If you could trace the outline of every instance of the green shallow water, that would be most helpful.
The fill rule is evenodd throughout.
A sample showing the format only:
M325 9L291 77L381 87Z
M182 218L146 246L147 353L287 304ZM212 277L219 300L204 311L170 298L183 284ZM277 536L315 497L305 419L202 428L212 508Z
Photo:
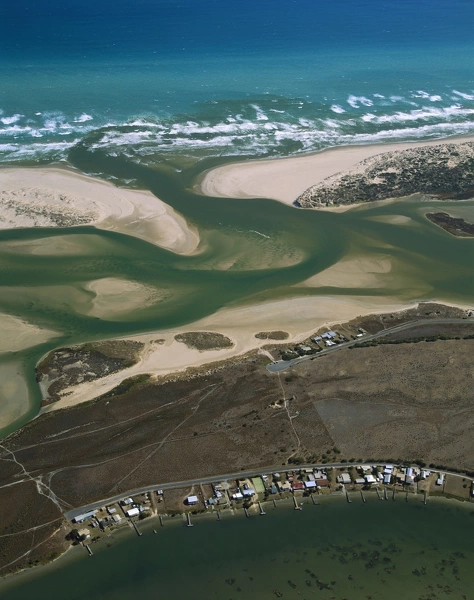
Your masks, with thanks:
M16 315L40 326L58 331L60 337L14 356L26 371L29 390L29 410L1 431L4 436L37 414L40 398L34 375L34 365L49 349L66 344L181 326L213 313L220 308L267 300L306 295L309 302L317 302L318 296L390 296L402 303L430 299L467 304L474 302L474 278L472 274L474 240L455 238L426 220L424 214L429 210L450 210L452 204L440 202L423 202L413 197L389 204L365 205L340 213L297 209L269 200L237 200L202 197L189 190L199 167L183 168L180 172L162 167L150 168L78 149L71 156L71 164L88 172L101 172L104 176L134 179L136 187L150 190L185 216L200 232L203 250L195 256L179 256L131 236L84 227L64 229L27 229L0 232L0 311ZM94 294L86 288L89 282L107 277L129 280L158 290L159 296L149 306L139 306L127 312L96 317L90 314ZM309 288L298 284L345 258L381 257L390 259L392 266L390 272L380 275L379 283L373 287L331 287ZM462 202L464 218L474 220L474 201Z
M143 535L140 539L130 530L110 539L111 546L95 546L92 559L82 549L46 567L6 580L0 587L5 600L23 600L27 598L110 600L129 600L136 597L185 598L191 595L198 600L210 598L263 600L278 597L290 599L365 600L369 598L384 600L422 600L447 598L472 599L474 547L473 526L474 509L470 504L432 498L425 507L420 496L385 502L370 494L365 505L355 493L350 505L341 497L334 498L322 497L318 507L307 500L302 511L294 511L291 503L267 506L264 518L255 513L249 518L224 512L221 523L212 515L193 517L194 527L188 529L180 517L166 520L163 529L155 522L142 526ZM157 536L150 530L157 527Z

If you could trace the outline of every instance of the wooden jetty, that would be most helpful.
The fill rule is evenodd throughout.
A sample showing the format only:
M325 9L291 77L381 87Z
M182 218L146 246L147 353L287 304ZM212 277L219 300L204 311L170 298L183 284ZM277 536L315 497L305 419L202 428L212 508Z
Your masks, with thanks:
M295 496L293 495L294 510L302 510L302 506L298 505L298 503Z
M348 490L345 490L346 498L346 499L348 503L352 503L352 500L351 500L347 491Z
M193 525L191 521L191 518L190 513L186 513L187 525L187 527L192 527Z
M382 496L381 498L380 493L378 487L374 488L376 489L377 496L379 500L382 500Z
M395 500L396 490L395 485L392 490L392 500Z
M136 532L139 537L141 537L143 535L139 530L135 522L131 520L132 525Z
M387 488L385 486L384 488L384 500L388 500L387 492Z
M424 491L424 503L426 506L427 502L427 493L425 489Z
M266 514L261 505L260 501L258 501L258 506L260 511L260 515L262 516Z
M273 505L275 509L277 506L276 500L274 498L273 501Z
M87 549L89 556L93 556L93 553L89 545L87 544L83 544L86 549Z
M217 520L220 521L221 521L220 511L217 508L216 512L217 516Z
M360 489L360 492L363 503L366 503L366 499L364 494L362 489L361 491Z
M160 526L162 526L163 528L164 525L162 516L160 513L159 518Z
M250 516L248 512L248 510L245 506L244 509L244 510L246 517L249 517Z

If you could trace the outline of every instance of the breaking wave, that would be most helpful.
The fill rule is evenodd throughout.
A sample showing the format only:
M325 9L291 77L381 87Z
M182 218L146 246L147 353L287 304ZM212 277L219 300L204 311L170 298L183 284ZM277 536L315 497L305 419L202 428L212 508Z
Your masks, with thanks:
M99 150L112 155L122 155L138 159L161 154L203 156L283 156L314 151L330 146L394 141L443 138L448 136L474 133L474 91L453 89L440 93L430 90L412 90L403 95L375 94L351 94L345 98L334 98L316 102L305 99L266 95L247 100L223 100L195 105L188 114L162 115L153 114L104 116L92 111L70 114L39 110L30 115L0 110L0 162L43 161L67 160L69 149L80 142L90 151Z

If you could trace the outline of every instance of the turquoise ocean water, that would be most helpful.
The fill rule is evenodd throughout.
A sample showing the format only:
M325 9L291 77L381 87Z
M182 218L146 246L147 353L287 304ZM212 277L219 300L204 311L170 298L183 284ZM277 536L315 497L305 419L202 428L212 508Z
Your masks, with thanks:
M470 0L255 0L251 2L204 0L67 0L3 0L0 4L0 164L32 165L56 162L152 190L197 226L209 249L195 257L179 257L133 238L89 229L2 232L0 236L0 309L61 332L58 340L7 358L30 386L30 410L12 425L14 429L36 414L40 400L33 365L53 346L183 324L233 303L289 296L296 284L337 261L349 251L386 252L398 260L402 286L396 280L389 292L405 301L435 297L465 303L473 297L471 240L456 240L427 222L415 201L400 202L396 209L412 219L414 226L392 225L370 219L390 212L388 207L371 207L339 214L306 212L263 200L251 204L197 197L186 186L201 169L189 167L195 159L211 158L204 165L230 158L297 155L336 145L439 138L474 132L474 3ZM151 598L275 598L281 592L284 598L415 599L472 597L472 535L468 511L433 503L426 512L421 504L375 503L364 505L333 504L322 512L277 512L260 520L230 520L222 524L202 522L191 531L179 527L139 538L125 536L89 559L61 560L34 575L0 585L1 598L87 598L128 600L142 593ZM94 319L81 313L68 294L96 278L114 276L170 287L170 302L133 313L119 321ZM23 256L21 244L56 235L78 235L89 256ZM299 250L304 258L295 266L271 269L272 259ZM218 259L238 251L243 254L235 269L218 270ZM358 291L325 289L310 292L344 294ZM166 162L166 172L147 168ZM255 238L255 228L273 239ZM48 286L62 286L61 292L48 293Z
M474 131L474 4L469 0L333 0L258 0L254 2L171 0L58 1L5 0L0 7L0 162L27 162L66 160L70 149L82 140L92 148L140 159L158 154L175 155L249 156L284 155L311 151L332 145L435 138Z

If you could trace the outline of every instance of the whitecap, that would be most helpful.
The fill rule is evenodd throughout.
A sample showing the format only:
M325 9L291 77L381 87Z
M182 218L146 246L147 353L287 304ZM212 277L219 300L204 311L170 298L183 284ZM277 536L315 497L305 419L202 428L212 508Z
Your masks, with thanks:
M1 117L0 120L4 125L10 125L15 123L19 121L19 119L23 117L24 115L19 114L15 114L9 117Z
M469 94L461 92L456 90L452 90L452 93L455 94L455 95L467 100L474 100L474 94Z
M93 117L90 115L86 113L83 113L72 122L77 123L82 123L93 120Z
M364 106L369 107L373 105L373 101L365 96L361 96L349 95L347 102L351 107L356 108L360 108L360 104Z
M341 114L347 112L341 106L337 104L333 104L330 108L334 113Z

